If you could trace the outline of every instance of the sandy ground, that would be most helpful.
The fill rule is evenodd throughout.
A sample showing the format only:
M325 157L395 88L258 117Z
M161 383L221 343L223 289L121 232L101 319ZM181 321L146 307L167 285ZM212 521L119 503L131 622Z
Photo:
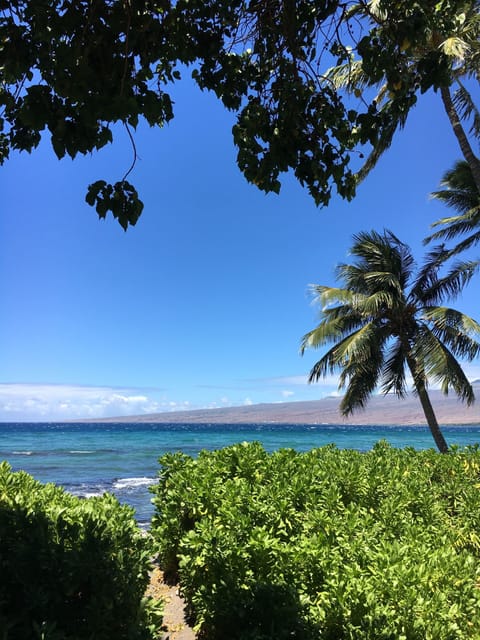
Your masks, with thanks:
M150 584L147 590L147 594L164 601L164 632L161 640L195 640L195 634L185 621L184 616L184 603L178 592L178 586L168 586L163 580L163 572L156 567L151 573Z

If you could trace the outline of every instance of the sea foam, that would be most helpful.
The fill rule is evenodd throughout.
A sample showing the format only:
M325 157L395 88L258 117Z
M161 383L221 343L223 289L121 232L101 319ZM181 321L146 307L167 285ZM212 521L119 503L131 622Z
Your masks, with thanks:
M155 483L155 479L146 477L133 477L131 478L121 478L114 481L112 486L114 491L115 490L119 491L123 490L134 489L140 487L149 486Z

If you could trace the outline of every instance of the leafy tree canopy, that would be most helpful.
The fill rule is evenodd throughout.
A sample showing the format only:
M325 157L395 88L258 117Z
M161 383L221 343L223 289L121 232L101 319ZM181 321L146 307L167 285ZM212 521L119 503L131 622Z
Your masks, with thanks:
M238 115L232 134L238 150L237 162L245 177L264 191L280 191L280 175L290 169L302 185L306 186L318 205L327 205L333 187L345 198L353 198L356 182L355 174L365 148L374 148L403 123L419 92L446 87L453 82L451 57L445 47L431 45L433 38L440 44L462 19L466 3L476 11L477 3L452 0L345 2L333 0L115 0L0 0L0 162L7 160L10 150L33 151L43 135L49 136L57 157L83 155L113 142L112 125L121 121L131 136L141 117L153 126L161 126L173 117L172 101L166 89L180 78L182 69L189 67L200 88L214 91L226 107ZM134 187L126 180L130 171L113 186L102 179L89 186L86 199L103 218L110 210L124 228L137 221L143 206ZM360 58L369 84L386 80L389 95L388 108L379 108L374 96L359 90L352 101L328 78L327 69L350 62L353 53Z

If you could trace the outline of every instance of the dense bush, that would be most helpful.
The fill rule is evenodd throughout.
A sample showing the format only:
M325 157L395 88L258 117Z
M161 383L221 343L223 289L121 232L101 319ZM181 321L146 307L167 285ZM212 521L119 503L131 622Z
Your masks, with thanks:
M202 452L196 460L180 453L162 456L159 483L153 488L156 512L152 524L161 563L168 574L179 577L181 587L200 635L208 639L277 640L292 638L324 640L470 640L480 637L480 452L471 450L442 455L431 451L397 450L381 442L368 453L326 447L301 454L289 449L267 454L259 444L244 443L213 452Z
M153 627L160 622L158 604L143 597L147 586L151 552L148 541L138 528L133 517L133 510L120 504L113 496L106 494L100 498L80 499L51 484L43 485L24 472L13 472L7 463L0 463L0 637L4 640L29 640L35 638L47 640L137 640L154 637Z

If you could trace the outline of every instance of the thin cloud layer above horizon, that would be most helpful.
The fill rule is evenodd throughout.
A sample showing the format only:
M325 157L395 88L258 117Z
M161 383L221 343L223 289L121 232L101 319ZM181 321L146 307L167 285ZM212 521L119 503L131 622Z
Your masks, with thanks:
M80 419L93 419L167 413L172 412L247 406L255 404L250 396L256 397L262 388L268 394L269 402L273 404L314 400L342 395L337 388L337 381L332 377L318 384L308 385L306 376L298 376L267 380L247 381L235 388L230 389L230 395L225 395L225 389L212 389L217 399L205 404L182 400L169 399L164 389L103 387L72 385L0 383L0 422L51 422ZM480 366L466 364L465 371L472 382L480 380ZM411 387L411 379L407 382Z
M423 95L389 150L349 204L334 194L329 208L318 210L306 192L288 175L279 195L265 195L244 180L235 163L235 151L231 137L232 118L213 96L184 81L175 88L175 119L161 131L139 126L135 139L139 160L129 179L135 184L146 206L137 226L125 233L111 217L102 222L84 201L87 185L98 179L119 180L131 163L131 148L125 132L118 128L114 145L86 158L58 161L45 141L32 155L15 153L0 169L2 187L0 281L3 306L0 321L0 421L44 421L110 417L189 409L310 400L337 393L335 378L316 385L306 385L309 370L322 352L311 351L299 357L300 338L316 324L318 315L307 289L310 283L333 285L335 265L347 260L353 234L365 230L389 228L411 247L420 264L425 251L421 241L430 231L430 224L445 214L445 207L429 198L445 172L461 154L435 94ZM480 319L479 277L452 304L475 318ZM480 377L479 362L465 368L473 380Z
M94 419L163 413L201 409L213 409L222 407L249 406L254 404L247 391L255 391L255 387L248 383L236 390L235 396L240 399L232 400L229 396L221 395L224 389L217 390L218 400L213 400L207 404L193 403L189 400L177 401L168 399L164 390L85 386L77 385L31 384L10 384L0 383L0 422L16 422L31 421L50 422L77 419ZM297 391L278 388L278 399L271 402L282 402L295 400L296 395L305 396L311 395L311 399L331 394L331 383L316 388L308 387L306 378L299 377L298 381L288 380L292 386L298 387ZM265 386L271 387L271 381L265 381ZM256 386L261 386L262 382L258 381ZM245 396L241 399L242 390Z

